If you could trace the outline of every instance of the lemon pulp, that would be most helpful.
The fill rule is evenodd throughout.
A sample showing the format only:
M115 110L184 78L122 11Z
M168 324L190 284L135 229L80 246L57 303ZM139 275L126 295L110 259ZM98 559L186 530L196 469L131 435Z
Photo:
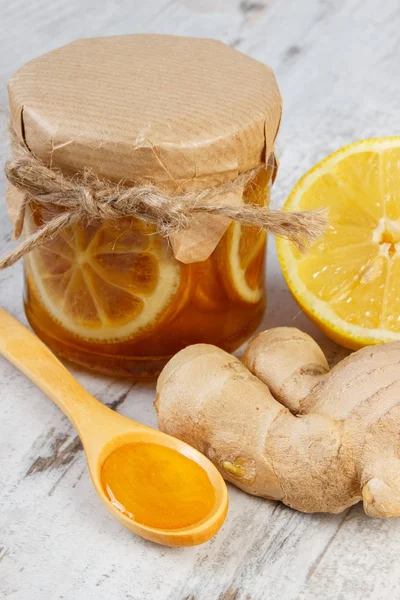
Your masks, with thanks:
M329 225L325 235L311 247L309 254L301 255L287 240L278 240L278 253L287 282L293 294L305 312L333 339L352 349L368 344L400 339L400 137L360 141L340 150L317 165L300 180L285 204L286 210L303 210L324 207L329 208Z

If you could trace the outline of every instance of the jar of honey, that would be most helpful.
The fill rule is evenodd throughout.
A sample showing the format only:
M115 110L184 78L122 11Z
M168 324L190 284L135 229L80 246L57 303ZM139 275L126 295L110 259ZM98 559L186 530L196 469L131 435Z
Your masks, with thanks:
M77 41L26 64L8 83L13 127L22 145L48 168L73 182L86 172L121 189L151 185L170 197L184 198L187 193L199 194L232 183L222 201L231 206L252 205L267 206L276 168L273 150L281 113L281 100L275 79L270 68L214 40L155 35L133 35ZM84 218L65 227L33 248L24 258L26 279L25 311L33 329L60 356L100 372L136 377L154 377L173 354L192 343L210 343L232 352L252 334L261 321L266 301L264 278L266 234L262 228L233 220L221 214L200 213L168 237L160 232L156 222L126 210L115 218ZM22 193L11 185L8 191L10 214L16 214L23 204L24 236L30 236L67 211L54 194Z

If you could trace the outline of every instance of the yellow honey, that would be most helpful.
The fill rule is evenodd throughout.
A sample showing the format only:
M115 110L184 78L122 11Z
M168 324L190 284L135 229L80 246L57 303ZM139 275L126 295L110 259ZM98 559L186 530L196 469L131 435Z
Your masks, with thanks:
M151 527L170 530L183 528L198 523L210 513L215 503L215 492L206 472L195 462L175 450L157 444L140 442L127 444L120 447L107 457L102 467L101 478L103 488L109 499L121 513L141 524Z

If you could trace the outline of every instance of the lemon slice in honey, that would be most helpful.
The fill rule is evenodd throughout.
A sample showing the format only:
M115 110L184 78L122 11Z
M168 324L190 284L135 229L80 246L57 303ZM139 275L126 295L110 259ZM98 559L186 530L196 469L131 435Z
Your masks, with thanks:
M247 303L256 303L260 301L263 295L263 287L260 283L263 279L262 274L264 269L265 259L265 248L266 236L265 232L257 228L234 223L229 228L225 242L227 247L226 270L223 270L226 288L231 299L238 300Z
M264 291L263 286L265 262L266 232L258 227L244 225L237 222L232 222L220 243L219 256L219 263L221 276L225 284L226 291L232 300L253 304L259 302L263 297ZM245 190L243 199L245 203L251 203L263 206L268 204L269 196L269 190L268 183L271 177L271 168L259 172L254 180Z
M87 341L112 342L130 339L147 328L155 326L167 318L172 318L181 307L187 297L182 265L175 260L166 242L153 232L152 228L134 219L120 219L114 224L105 224L101 226L78 226L67 228L54 240L30 253L26 261L28 272L43 304L51 316L69 332Z

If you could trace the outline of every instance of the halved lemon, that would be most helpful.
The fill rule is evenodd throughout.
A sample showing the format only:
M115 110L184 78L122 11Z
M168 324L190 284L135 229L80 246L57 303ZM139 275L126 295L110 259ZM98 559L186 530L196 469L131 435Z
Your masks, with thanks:
M264 279L266 236L266 232L258 227L244 225L237 222L232 222L220 243L218 251L218 260L221 276L228 294L232 300L251 304L258 303L262 299L264 292ZM272 166L266 170L260 171L250 185L244 190L243 202L267 206L269 201L269 184L272 174Z
M285 209L291 211L327 207L329 211L329 225L324 237L315 243L307 254L301 255L289 241L277 239L278 255L287 283L295 298L304 311L329 337L350 349L400 339L400 136L356 142L329 156L306 174L297 184L285 204Z
M188 269L175 260L166 242L153 232L152 228L131 217L100 226L88 226L80 225L63 230L58 237L44 246L36 249L26 258L27 270L45 308L52 317L69 332L87 341L112 342L127 340L175 315L187 298L188 285L182 273Z

